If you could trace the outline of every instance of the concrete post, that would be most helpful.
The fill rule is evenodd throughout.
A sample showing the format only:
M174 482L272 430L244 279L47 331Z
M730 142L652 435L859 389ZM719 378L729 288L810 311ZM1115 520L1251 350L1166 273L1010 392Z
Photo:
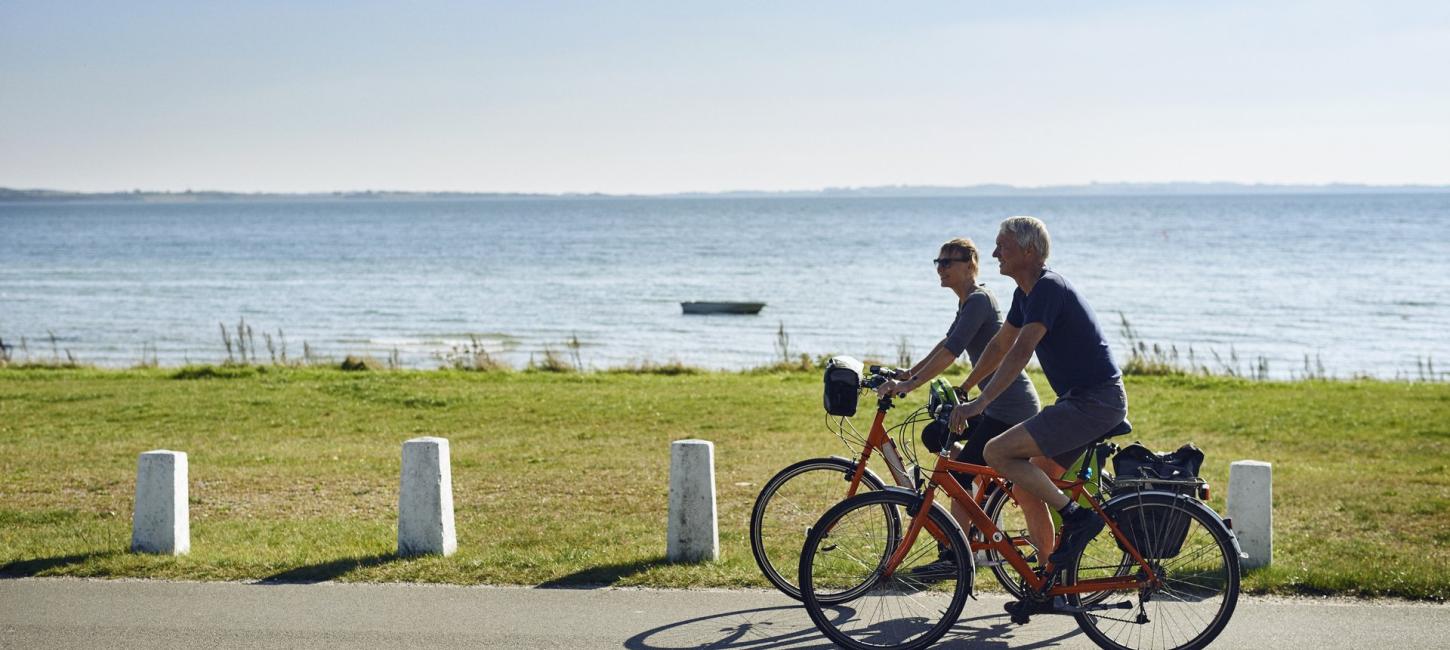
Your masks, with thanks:
M403 445L398 527L398 554L404 556L430 554L449 556L456 552L449 444L447 438L423 437L406 441Z
M1232 463L1230 469L1227 503L1228 516L1232 519L1233 528L1242 549L1249 557L1241 562L1244 568L1268 566L1272 561L1272 472L1271 463L1245 460Z
M672 562L698 562L719 560L719 547L713 457L713 443L705 440L681 440L672 443L671 450L667 559Z
M188 462L186 453L166 450L154 450L140 454L138 461L131 547L132 552L178 555L189 553L189 519Z

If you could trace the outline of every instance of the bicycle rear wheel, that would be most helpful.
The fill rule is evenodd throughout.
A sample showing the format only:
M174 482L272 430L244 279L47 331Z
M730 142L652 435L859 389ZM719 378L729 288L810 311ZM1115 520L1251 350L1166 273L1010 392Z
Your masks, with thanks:
M904 491L888 490L857 495L831 508L812 528L801 554L799 582L806 610L817 627L835 643L851 649L886 648L905 650L925 648L945 634L955 624L971 591L973 567L966 540L949 515L938 507L923 506L919 495ZM948 533L948 544L960 562L938 562L938 541L924 527L906 550L903 562L888 575L884 566L904 541L885 523L895 516L905 528L912 512L924 507L935 526Z
M1239 559L1226 527L1202 505L1186 497L1163 493L1120 496L1104 506L1110 515L1146 559L1161 582L1161 586L1130 590L1083 594L1069 598L1069 605L1086 606L1089 610L1075 615L1080 627L1095 642L1103 648L1128 650L1149 649L1193 650L1207 646L1224 629L1235 608L1239 590L1240 570ZM1069 564L1064 584L1074 584L1089 579L1144 573L1106 528Z
M752 511L749 530L752 553L765 578L780 591L797 600L802 599L794 578L798 572L801 549L810 526L828 509L845 498L856 465L847 459L826 457L800 461L780 471L765 484L757 498ZM882 490L883 484L875 474L868 471L862 475L860 491ZM892 531L899 531L899 521L888 521Z

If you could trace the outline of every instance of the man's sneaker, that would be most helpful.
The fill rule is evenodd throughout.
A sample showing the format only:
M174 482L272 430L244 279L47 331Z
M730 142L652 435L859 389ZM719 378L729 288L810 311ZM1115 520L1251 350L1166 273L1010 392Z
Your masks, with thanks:
M1048 558L1055 569L1059 569L1082 551L1093 537L1099 533L1104 525L1103 520L1091 509L1076 507L1062 517L1063 521L1059 546Z

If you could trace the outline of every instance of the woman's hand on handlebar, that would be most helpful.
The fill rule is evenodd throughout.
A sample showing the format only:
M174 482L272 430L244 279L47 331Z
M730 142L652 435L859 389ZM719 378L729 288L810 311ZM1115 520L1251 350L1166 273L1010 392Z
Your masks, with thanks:
M908 391L906 387L910 382L888 380L875 388L878 397L883 398L892 398L905 395Z

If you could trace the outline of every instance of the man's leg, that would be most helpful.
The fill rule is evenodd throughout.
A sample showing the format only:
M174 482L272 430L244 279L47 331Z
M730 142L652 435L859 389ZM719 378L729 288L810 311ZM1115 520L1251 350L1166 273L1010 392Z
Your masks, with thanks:
M1056 549L1056 534L1048 507L1044 501L1026 490L1013 485L1013 495L1024 515L1028 530L1029 539L1037 549L1040 561L1044 561ZM1044 456L1031 458L1031 462L1049 476L1059 476L1065 471L1055 462Z
M987 443L983 453L987 463L999 473L1055 510L1059 510L1068 504L1069 498L1058 489L1044 472L1029 460L1044 455L1023 424L1019 423Z
M1016 425L987 444L984 454L990 466L1032 494L1040 498L1050 507L1059 512L1063 519L1062 538L1056 550L1049 558L1053 565L1059 567L1082 548L1102 528L1102 520L1092 511L1079 508L1053 484L1048 476L1029 459L1045 455L1028 432L1024 423Z

